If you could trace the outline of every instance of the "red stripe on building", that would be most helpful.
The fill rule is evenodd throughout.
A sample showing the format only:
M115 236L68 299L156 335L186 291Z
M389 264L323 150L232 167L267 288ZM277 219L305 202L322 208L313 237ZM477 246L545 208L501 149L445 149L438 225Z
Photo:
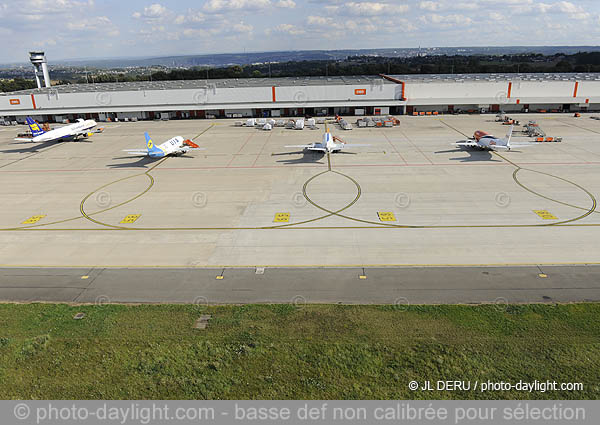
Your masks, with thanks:
M508 87L507 94L507 98L511 98L512 84L512 82L509 82Z
M275 102L276 102L276 90L275 86L272 86L272 101Z
M401 99L399 100L403 101L407 100L405 96L405 86L406 86L405 82L397 79L393 77L385 75L386 74L378 74L379 76L395 83L401 85Z
M35 100L34 95L35 94L31 94L31 98L33 107L33 109L37 109Z
M579 86L579 82L575 82L574 92L573 97L577 97L578 87Z

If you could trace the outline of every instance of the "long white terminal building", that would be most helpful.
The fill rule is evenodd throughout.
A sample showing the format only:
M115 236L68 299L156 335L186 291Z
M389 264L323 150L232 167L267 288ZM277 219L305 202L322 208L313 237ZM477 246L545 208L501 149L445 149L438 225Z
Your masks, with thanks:
M476 112L532 112L539 111L556 112L591 111L600 110L600 74L519 74L411 75L335 77L301 77L135 82L62 85L0 94L0 121L23 122L26 116L31 116L42 122L57 122L79 118L94 118L101 121L108 119L127 119L242 117L325 115L339 114L354 115L400 114Z

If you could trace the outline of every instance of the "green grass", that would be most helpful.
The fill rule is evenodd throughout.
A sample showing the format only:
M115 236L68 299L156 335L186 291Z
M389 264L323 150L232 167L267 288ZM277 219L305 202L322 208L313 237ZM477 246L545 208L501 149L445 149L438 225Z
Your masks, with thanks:
M61 304L0 304L0 398L7 399L204 399L386 399L437 398L599 399L600 392L600 304L508 306L505 310L497 306L412 306L407 309L390 306L364 306L316 305L297 307L289 305L264 305L203 307L183 305L97 306L72 306ZM410 380L450 380L531 382L535 381L582 382L585 390L574 392L560 391L547 393L456 391L413 392L407 388ZM195 319L206 312L214 316L207 330L191 329ZM81 311L87 315L83 320L73 320L74 314Z

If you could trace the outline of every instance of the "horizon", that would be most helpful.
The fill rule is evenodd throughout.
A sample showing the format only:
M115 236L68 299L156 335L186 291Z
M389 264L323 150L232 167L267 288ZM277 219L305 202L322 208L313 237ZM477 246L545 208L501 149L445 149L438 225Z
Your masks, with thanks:
M310 49L278 50L239 51L229 52L205 53L172 54L158 55L120 56L111 56L55 58L49 57L48 53L44 51L48 60L49 66L66 64L72 62L88 62L146 60L153 59L177 58L192 57L212 57L222 55L246 55L276 53L324 52L362 51L401 50L440 49L504 49L508 52L500 54L512 54L509 49L554 49L556 50L565 49L588 48L600 51L600 45L587 44L589 45L512 45L508 46L494 45L486 45L476 46L472 45L456 46L440 46L398 47L385 47L363 48ZM27 52L27 60L15 62L0 62L1 66L12 66L31 65L28 59L29 49ZM581 52L586 52L590 50L585 50ZM536 53L532 51L530 53Z

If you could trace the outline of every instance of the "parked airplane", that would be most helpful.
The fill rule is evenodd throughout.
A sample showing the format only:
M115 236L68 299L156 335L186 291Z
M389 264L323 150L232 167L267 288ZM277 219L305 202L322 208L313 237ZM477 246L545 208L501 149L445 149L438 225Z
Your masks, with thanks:
M53 130L47 131L42 130L37 122L34 121L31 117L27 117L26 121L32 133L32 138L23 138L19 137L14 139L16 141L43 142L49 142L63 140L76 140L80 138L87 138L94 133L89 131L97 125L96 121L92 120L88 120L78 119L76 123L64 126Z
M460 147L477 148L481 150L505 150L510 151L511 147L518 146L526 146L524 145L511 145L511 139L514 127L515 126L511 126L509 131L505 138L503 139L498 138L488 133L479 130L475 132L473 138L463 141L456 142L455 145Z
M191 150L204 150L191 141L180 136L176 136L157 146L153 142L147 132L144 132L147 145L147 150L135 149L123 150L131 155L144 156L148 156L152 158L161 158L167 156L180 156Z
M289 145L284 147L304 148L306 150L322 152L333 153L341 151L345 147L349 146L353 147L364 146L369 146L371 145L359 144L355 144L349 145L342 141L338 138L334 136L328 130L324 133L322 141L306 145ZM336 143L337 140L340 143Z

